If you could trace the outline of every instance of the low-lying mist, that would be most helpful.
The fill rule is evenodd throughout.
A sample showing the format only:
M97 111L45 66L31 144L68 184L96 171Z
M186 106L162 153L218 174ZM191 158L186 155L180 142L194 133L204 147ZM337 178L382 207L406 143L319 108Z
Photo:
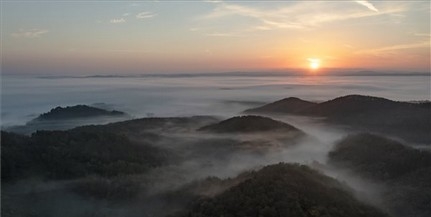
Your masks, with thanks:
M197 131L197 129L183 129L179 128L172 131L152 130L152 133L159 135L159 139L153 141L153 146L167 150L174 155L170 164L152 169L143 174L129 175L116 178L91 177L77 179L69 181L46 181L36 178L5 185L3 193L5 201L13 206L18 205L26 210L22 215L31 214L47 216L143 216L164 216L184 208L192 198L186 196L178 198L178 192L184 191L184 187L197 182L201 182L210 177L216 177L220 179L232 179L245 172L259 169L267 165L283 162L306 164L320 171L345 183L356 191L359 199L378 205L379 201L377 188L373 184L350 173L326 165L328 153L333 147L335 142L349 134L349 130L327 125L316 119L294 116L277 116L272 118L288 123L302 131L306 134L297 138L287 134L266 132L249 134L217 134ZM142 138L134 134L130 139L147 141L146 134L142 134ZM216 193L226 188L218 186L219 190L211 190ZM204 188L195 193L208 191Z
M144 117L150 115L159 117L203 115L223 115L232 116L243 110L253 107L249 102L256 103L269 102L286 97L293 96L314 101L321 101L330 99L335 96L353 94L376 95L402 101L429 99L429 78L422 76L362 76L290 76L258 75L237 73L233 75L227 74L223 76L191 76L133 77L48 77L26 76L16 77L9 75L2 75L2 126L22 125L39 114L57 106L84 104L90 105L103 103L104 108L115 109L125 112L135 117Z

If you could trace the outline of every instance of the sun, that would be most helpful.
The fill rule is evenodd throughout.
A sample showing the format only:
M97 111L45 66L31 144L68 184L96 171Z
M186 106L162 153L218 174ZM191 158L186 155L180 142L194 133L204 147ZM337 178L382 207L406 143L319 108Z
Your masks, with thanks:
M306 59L309 61L309 67L313 70L317 70L320 66L320 59L314 58L310 58Z

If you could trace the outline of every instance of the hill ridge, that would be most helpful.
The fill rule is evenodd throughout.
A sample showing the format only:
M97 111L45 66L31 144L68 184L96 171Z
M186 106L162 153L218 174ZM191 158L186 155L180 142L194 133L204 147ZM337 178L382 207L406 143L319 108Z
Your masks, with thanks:
M212 124L199 128L198 131L203 131L219 133L251 133L256 132L279 131L301 131L293 126L289 124L271 119L271 118L254 115L244 115L242 116L236 116L222 121L214 124Z

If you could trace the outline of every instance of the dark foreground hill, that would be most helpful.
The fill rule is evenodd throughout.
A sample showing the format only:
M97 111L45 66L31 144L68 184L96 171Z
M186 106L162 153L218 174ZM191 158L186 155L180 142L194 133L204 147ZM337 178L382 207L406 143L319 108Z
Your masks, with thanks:
M218 133L246 133L261 132L265 132L272 131L270 132L283 131L294 131L299 132L298 129L286 123L274 120L266 117L257 116L253 116L239 116L227 119L218 123L202 127L198 131L204 131Z
M141 173L151 168L164 164L167 160L167 153L157 148L144 143L136 143L123 136L108 132L86 132L74 130L67 131L39 131L29 136L25 136L1 131L1 177L2 183L12 180L16 180L34 176L37 177L53 179L70 179L94 174L102 176L116 176L122 174L128 174Z
M325 216L342 217L369 217L388 216L375 208L374 208L357 201L339 182L305 166L301 166L296 164L287 164L281 163L279 164L267 166L260 170L250 175L251 177L239 184L212 198L202 199L196 202L187 211L177 216L197 216L201 217L226 216L242 216L283 217L287 216L292 217L321 217Z
M169 152L153 144L161 138L160 132L175 132L194 131L203 125L213 122L217 119L206 116L185 118L145 118L113 123L104 125L95 125L83 126L63 131L37 131L29 136L1 131L1 172L2 182L34 176L56 179L70 179L89 175L112 176L128 174L142 173L149 169L167 163Z
M336 167L346 169L356 173L363 177L386 185L387 189L384 190L383 195L386 206L390 209L393 214L397 216L415 216L422 217L431 216L431 153L428 151L418 150L404 145L396 141L370 134L360 134L347 137L338 143L335 147L329 154L329 163Z
M329 153L330 162L350 169L374 180L386 180L395 179L415 170L423 168L431 167L431 153L427 151L423 151L408 147L396 141L372 134L359 134L349 136L337 143L333 151Z
M291 114L326 118L326 121L337 124L347 125L359 130L369 132L375 131L396 136L409 141L421 143L431 143L431 103L419 103L399 102L377 97L356 95L348 95L324 102L320 103L314 103L305 101L295 98L289 98L260 107L254 109L246 110L245 113L264 113L269 114L273 113L280 114Z

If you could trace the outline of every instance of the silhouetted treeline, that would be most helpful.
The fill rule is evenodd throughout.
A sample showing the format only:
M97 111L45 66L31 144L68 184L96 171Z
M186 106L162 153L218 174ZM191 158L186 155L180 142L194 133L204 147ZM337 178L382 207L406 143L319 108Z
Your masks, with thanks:
M362 176L384 184L387 186L383 193L385 204L392 212L395 216L413 216L424 217L431 216L431 152L423 150L414 149L396 141L371 134L360 134L349 136L341 141L335 146L334 150L329 153L329 163L338 167L348 169L357 173Z
M1 160L1 175L3 181L30 176L44 177L58 179L74 178L94 174L105 176L115 176L121 174L126 174L141 173L149 168L161 165L166 160L167 156L165 152L148 144L138 143L132 142L124 136L108 132L88 132L73 130L67 131L39 131L33 134L29 137L1 131L2 142L1 151L2 151Z
M387 215L376 209L359 202L349 193L347 188L335 180L319 173L306 166L302 166L295 164L287 164L282 163L274 165L267 166L257 172L252 174L250 178L219 195L212 198L202 199L192 204L190 210L178 215L178 216L197 217L229 216L236 217L287 217L321 217L325 216L342 217L357 217L364 216L368 217L387 216Z
M416 103L406 102L399 102L377 97L357 95L347 95L320 103L309 102L296 98L291 97L262 106L244 111L246 113L263 113L290 114L320 117L325 117L327 122L351 126L362 131L369 132L379 132L396 136L413 142L426 143L431 143L431 107L429 102Z
M127 115L123 112L114 110L113 111L109 111L102 109L85 105L76 105L74 106L60 107L60 106L52 109L48 112L40 115L36 118L32 120L33 122L40 121L59 120L63 119L80 118L92 117L103 116L116 116Z
M286 123L274 120L270 118L259 116L250 115L246 116L239 116L228 119L215 124L205 126L199 129L201 131L206 131L220 133L244 133L261 132L265 132L269 131L273 132L278 131L290 131L295 132L293 131L299 132L300 130Z

